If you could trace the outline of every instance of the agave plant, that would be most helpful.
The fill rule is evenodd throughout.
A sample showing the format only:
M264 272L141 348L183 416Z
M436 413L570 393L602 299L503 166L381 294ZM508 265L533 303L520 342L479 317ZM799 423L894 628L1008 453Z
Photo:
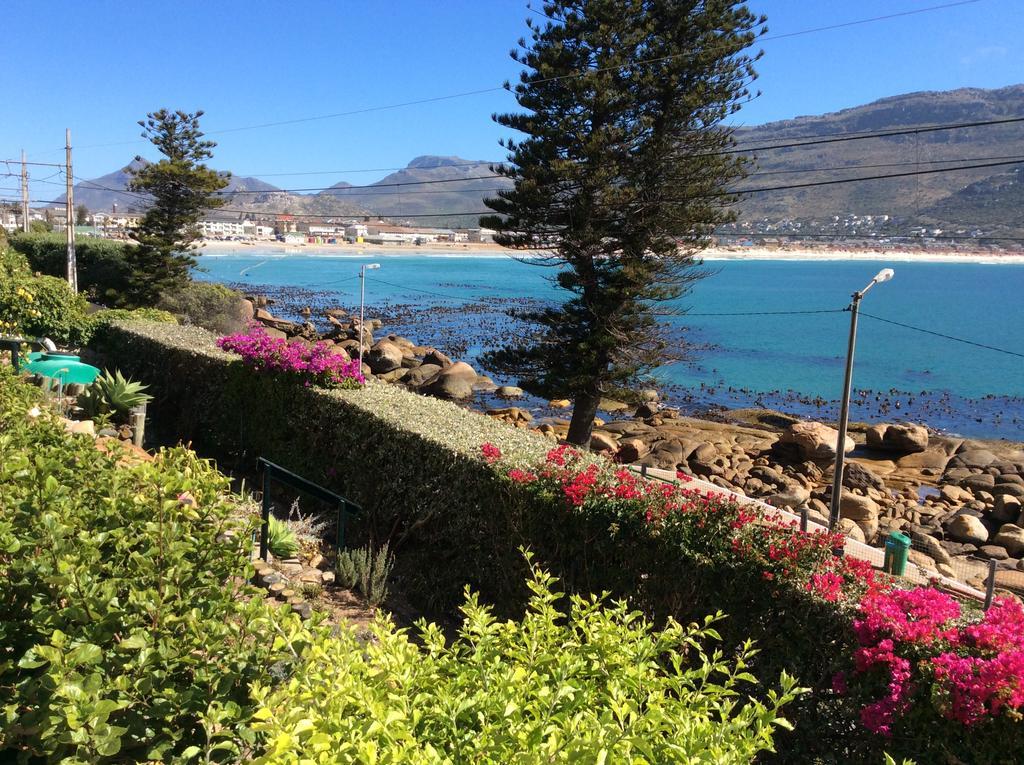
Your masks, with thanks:
M109 371L98 377L78 398L78 404L89 418L105 415L116 417L125 417L134 408L149 401L152 397L143 391L149 386L125 378L119 370L112 374Z

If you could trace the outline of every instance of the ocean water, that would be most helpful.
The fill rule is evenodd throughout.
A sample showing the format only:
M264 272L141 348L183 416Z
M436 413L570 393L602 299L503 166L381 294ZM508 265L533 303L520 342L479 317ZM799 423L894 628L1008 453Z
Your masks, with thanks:
M940 337L947 335L1024 354L1024 264L792 260L727 260L706 263L713 273L678 303L690 313L670 320L696 350L692 360L662 368L657 374L672 400L690 410L758 405L826 418L834 417L842 387L850 315L846 312L789 314L780 312L841 310L881 267L894 267L895 279L874 288L863 301L857 344L851 418L875 421L899 419L921 421L941 430L976 437L1024 440L1024 358ZM415 341L454 349L459 357L470 360L522 328L505 316L508 309L559 300L559 291L550 281L552 270L505 256L411 255L374 250L366 253L299 255L247 249L243 252L200 256L201 278L295 294L294 305L317 295L320 302L359 308L359 265L376 261L382 268L367 273L366 302L370 314L390 317L386 328L404 333ZM867 314L929 330L929 334L872 319Z

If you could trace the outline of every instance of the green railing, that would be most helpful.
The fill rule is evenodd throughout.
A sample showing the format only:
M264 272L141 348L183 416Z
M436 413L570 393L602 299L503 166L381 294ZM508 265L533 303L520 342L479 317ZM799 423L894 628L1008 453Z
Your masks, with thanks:
M336 537L336 547L340 550L344 545L345 524L347 516L360 514L362 510L359 506L336 493L322 487L278 465L260 457L257 462L258 469L262 474L262 515L260 537L260 558L266 562L268 554L270 508L270 492L271 482L275 480L332 505L337 508Z

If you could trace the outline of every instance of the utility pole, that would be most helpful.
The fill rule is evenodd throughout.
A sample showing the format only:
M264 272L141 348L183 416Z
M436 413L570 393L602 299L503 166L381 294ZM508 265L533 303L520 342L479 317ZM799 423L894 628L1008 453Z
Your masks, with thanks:
M25 151L22 150L21 186L22 202L22 230L26 233L30 232L29 209L29 199L28 176L26 157Z
M66 129L66 222L67 244L67 278L72 291L77 294L78 290L77 275L77 267L75 249L73 190L72 153L70 135L70 129Z

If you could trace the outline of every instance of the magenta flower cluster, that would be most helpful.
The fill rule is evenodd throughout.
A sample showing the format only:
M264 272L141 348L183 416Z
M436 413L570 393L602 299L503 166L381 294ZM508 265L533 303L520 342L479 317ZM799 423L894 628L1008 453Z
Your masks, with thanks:
M870 730L890 737L899 718L915 703L931 703L941 716L969 727L1006 713L1018 719L1024 708L1024 607L1012 598L998 598L980 621L964 623L959 603L950 596L935 589L919 588L908 590L893 589L869 591L859 603L860 618L853 625L859 643L850 677L837 677L833 687L840 693L849 693L851 679L865 680L865 687L884 688L861 709L861 722Z
M366 383L357 360L349 360L347 355L334 352L332 345L322 341L310 344L297 340L288 340L270 337L261 326L253 325L246 333L222 337L216 342L220 348L238 354L246 365L257 371L289 377L307 385L317 385L327 387L357 388Z

